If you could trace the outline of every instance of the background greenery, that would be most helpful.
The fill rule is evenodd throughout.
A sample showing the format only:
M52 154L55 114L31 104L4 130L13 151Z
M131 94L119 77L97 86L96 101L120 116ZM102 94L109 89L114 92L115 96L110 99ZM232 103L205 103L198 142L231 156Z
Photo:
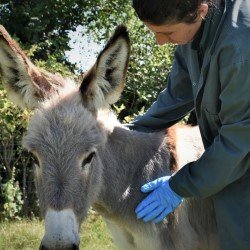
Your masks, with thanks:
M15 221L9 221L0 223L0 250L31 250L38 249L42 238L44 234L44 223L37 219L25 219L27 220ZM80 243L80 249L89 250L114 250L116 249L107 230L106 225L98 215L91 211L88 217L86 222L81 226Z
M78 67L67 60L64 52L70 49L68 43L70 39L68 35L70 31L74 31L81 24L96 43L103 44L109 38L118 24L124 23L128 28L131 39L131 54L126 87L120 100L114 107L121 121L129 122L134 116L145 111L156 98L158 94L165 86L167 76L171 68L174 47L169 45L160 47L156 45L153 36L136 17L129 0L45 0L41 1L33 0L0 0L0 22L18 42L32 60L40 67L55 73L59 73L65 76L77 79L80 73ZM31 114L29 110L20 111L13 103L9 102L0 81L0 202L0 232L0 249L12 249L8 244L8 248L5 242L13 241L13 236L4 234L6 228L10 228L13 234L18 235L23 232L23 237L31 242L36 242L41 233L35 230L40 230L41 224L35 219L39 214L32 173L32 157L21 149L21 139ZM24 221L14 225L10 220L20 220L25 217L32 218L27 228ZM24 244L20 239L13 243L13 249L26 249ZM24 229L19 229L15 225L31 230L35 236L27 236ZM98 219L96 224L102 228L102 222ZM94 221L90 221L86 225L90 225ZM33 224L37 228L32 231ZM34 247L36 243L30 249Z

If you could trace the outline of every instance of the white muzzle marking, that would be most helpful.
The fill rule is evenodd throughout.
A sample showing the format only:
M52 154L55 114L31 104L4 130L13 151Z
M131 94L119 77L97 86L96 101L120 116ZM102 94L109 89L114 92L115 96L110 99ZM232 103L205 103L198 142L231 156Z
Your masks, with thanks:
M74 213L71 209L66 209L61 211L57 211L50 209L49 209L46 214L45 219L45 235L42 241L42 245L52 249L55 248L57 249L62 248L62 249L67 247L70 246L74 245L78 246L80 241L78 233L79 226L76 217Z

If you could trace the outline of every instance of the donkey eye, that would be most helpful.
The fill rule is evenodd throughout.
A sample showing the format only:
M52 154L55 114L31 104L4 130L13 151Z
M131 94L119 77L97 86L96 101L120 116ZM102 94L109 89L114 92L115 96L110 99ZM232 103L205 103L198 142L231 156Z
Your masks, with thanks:
M82 164L83 168L86 164L92 163L91 162L96 153L94 152L92 152L83 160Z

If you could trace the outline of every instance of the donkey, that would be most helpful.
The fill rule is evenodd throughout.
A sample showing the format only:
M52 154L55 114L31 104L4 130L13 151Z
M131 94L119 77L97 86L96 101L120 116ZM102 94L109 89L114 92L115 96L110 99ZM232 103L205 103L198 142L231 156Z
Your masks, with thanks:
M163 132L149 133L131 131L119 122L110 111L110 105L117 101L124 87L125 77L129 59L130 47L129 34L124 26L118 26L113 35L103 50L99 55L95 64L86 74L80 86L69 80L53 74L40 70L31 62L20 48L11 38L4 28L0 26L0 65L3 81L11 99L15 101L20 107L26 107L36 110L29 123L27 133L23 139L23 146L37 158L37 163L35 167L35 180L40 206L41 214L45 219L45 234L41 242L40 249L79 249L79 229L91 206L104 218L116 244L119 249L134 250L191 249L219 249L215 217L212 202L208 199L201 200L187 199L172 213L159 224L147 223L137 219L134 211L139 202L146 196L140 192L140 187L145 183L165 175L171 175L187 162L195 160L202 154L203 148L197 128L184 126L175 126Z

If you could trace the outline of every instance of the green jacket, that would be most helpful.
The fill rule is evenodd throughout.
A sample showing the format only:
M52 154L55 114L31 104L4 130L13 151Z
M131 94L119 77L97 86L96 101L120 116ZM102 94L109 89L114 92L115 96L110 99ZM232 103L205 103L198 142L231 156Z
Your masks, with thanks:
M172 71L169 77L167 87L159 96L157 100L143 116L137 118L131 126L135 128L147 128L153 131L161 130L175 123L192 110L195 109L200 130L205 148L205 152L198 161L186 165L170 179L170 185L176 193L184 197L212 197L214 204L222 249L229 250L250 249L250 0L226 0L212 15L205 20L203 32L198 49L195 49L193 43L177 47Z

